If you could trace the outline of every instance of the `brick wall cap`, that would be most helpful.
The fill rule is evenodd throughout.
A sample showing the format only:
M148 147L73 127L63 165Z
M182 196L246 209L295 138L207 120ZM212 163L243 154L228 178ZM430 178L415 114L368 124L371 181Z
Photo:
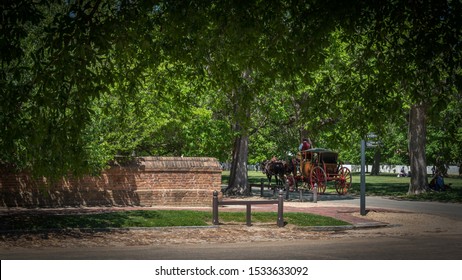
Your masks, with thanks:
M133 160L117 163L112 166L118 166L124 168L135 168L140 170L149 171L188 170L215 171L221 171L221 166L216 158L206 157L159 157L152 156L148 157L138 157L133 159Z

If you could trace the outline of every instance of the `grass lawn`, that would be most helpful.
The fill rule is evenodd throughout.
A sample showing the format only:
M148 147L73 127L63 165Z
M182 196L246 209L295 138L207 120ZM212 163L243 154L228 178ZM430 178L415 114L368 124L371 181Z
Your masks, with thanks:
M93 214L77 214L67 215L45 214L38 215L22 214L15 214L2 217L0 223L0 230L35 230L58 229L81 228L99 229L112 228L145 227L188 226L210 226L212 223L212 215L211 211L169 210L137 210L133 211L123 211ZM289 224L301 226L327 226L348 225L348 223L331 218L312 214L302 213L284 213L284 220ZM219 219L221 223L240 223L244 226L246 221L245 212L220 212ZM276 224L277 218L277 213L273 212L254 212L252 215L252 223L272 223Z
M385 175L373 176L366 175L366 194L369 195L381 196L398 197L404 199L449 202L455 202L462 203L462 178L455 176L444 178L445 184L450 185L451 189L447 191L441 192L430 191L419 195L407 195L410 181L410 178L406 177L396 177L396 175L384 174ZM353 184L350 193L355 194L360 194L360 178L359 174L353 174ZM429 181L432 179L429 176Z
M392 174L383 174L378 176L372 176L366 175L366 194L372 196L379 196L398 197L403 199L436 201L447 202L457 202L462 203L462 178L457 176L453 176L445 178L445 184L451 185L451 189L449 191L441 192L435 192L433 191L418 195L407 195L410 181L410 178L406 177L398 177ZM360 175L357 173L352 173L352 185L349 194L360 194ZM260 183L261 179L267 180L266 176L261 172L253 171L249 171L249 177L248 181L251 183ZM330 193L335 194L336 192L332 182L328 182L326 193ZM224 171L222 177L222 183L227 185L229 177L229 172ZM274 177L272 182L274 185ZM429 176L429 181L432 179Z

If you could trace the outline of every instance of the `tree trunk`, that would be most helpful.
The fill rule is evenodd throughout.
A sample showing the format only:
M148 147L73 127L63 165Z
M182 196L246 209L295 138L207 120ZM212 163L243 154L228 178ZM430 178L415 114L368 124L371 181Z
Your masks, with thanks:
M248 153L248 149L249 137L245 134L236 137L234 142L232 163L230 173L230 177L228 185L224 193L231 194L249 194L248 175L247 165Z
M247 166L249 138L249 123L251 112L248 100L246 101L245 95L249 93L243 88L241 88L232 92L233 107L234 119L232 127L235 135L233 150L232 161L228 186L224 192L227 194L249 194L250 190L248 182L248 171ZM243 74L243 79L248 79L249 71L245 71Z
M409 120L409 149L410 161L411 179L408 192L410 194L419 194L425 192L428 185L428 181L426 167L426 155L425 151L426 145L426 105L422 103L411 106Z
M302 128L299 129L300 140L299 138L300 143L302 142L304 138L308 138L308 134L309 134L307 130L306 129L302 127Z
M381 150L379 146L375 148L374 159L371 172L370 175L379 175L380 171L381 152Z

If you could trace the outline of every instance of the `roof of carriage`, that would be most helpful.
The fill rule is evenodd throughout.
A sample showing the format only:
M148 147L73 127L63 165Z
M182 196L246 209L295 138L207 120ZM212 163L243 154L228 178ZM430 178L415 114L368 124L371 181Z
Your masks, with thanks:
M327 149L321 148L314 148L306 150L307 152L322 153L333 153L337 154L337 152Z

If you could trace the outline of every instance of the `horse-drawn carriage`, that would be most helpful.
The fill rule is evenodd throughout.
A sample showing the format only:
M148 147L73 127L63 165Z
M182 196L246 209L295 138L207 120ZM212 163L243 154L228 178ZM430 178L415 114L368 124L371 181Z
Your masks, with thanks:
M326 191L327 183L329 182L333 182L337 193L342 195L347 193L351 185L351 173L349 169L338 162L338 153L325 149L315 148L300 152L299 169L299 173L295 175L295 182L302 182L303 188L312 190L316 185L318 193L322 194Z
M291 190L298 189L312 190L316 185L318 194L325 193L328 182L333 182L337 193L342 195L347 193L351 185L351 173L349 169L338 162L338 153L324 149L317 148L301 151L299 157L286 162L282 161L268 161L263 164L263 172L267 174L270 184L272 175L276 176L276 184L281 183L281 187L285 187L283 184Z

